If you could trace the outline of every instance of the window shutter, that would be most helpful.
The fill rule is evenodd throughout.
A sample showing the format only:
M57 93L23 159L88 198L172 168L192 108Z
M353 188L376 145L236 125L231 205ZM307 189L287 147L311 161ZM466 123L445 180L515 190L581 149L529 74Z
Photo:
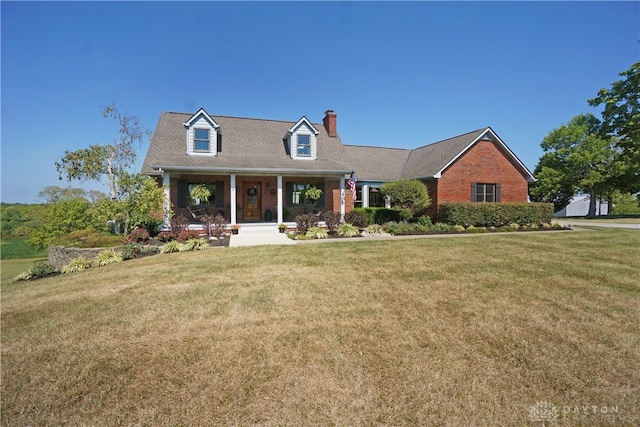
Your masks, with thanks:
M187 184L185 180L178 180L177 183L177 207L180 208L186 208L187 206Z
M219 208L224 208L224 181L217 181L215 187L216 207Z
M477 196L477 183L472 183L471 186L471 202L476 202Z
M291 182L287 182L285 186L285 197L286 195L285 202L285 206L289 206L289 207L293 205L293 183Z
M321 183L316 186L322 191L321 197L318 200L316 208L321 209L325 206L325 184L323 183Z
M495 201L499 203L500 201L501 203L501 183L500 185L499 183L495 185L496 193L495 197Z

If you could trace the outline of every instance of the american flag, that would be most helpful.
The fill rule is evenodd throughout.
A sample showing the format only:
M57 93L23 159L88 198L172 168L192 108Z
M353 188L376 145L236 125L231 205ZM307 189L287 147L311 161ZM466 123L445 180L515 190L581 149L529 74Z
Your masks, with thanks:
M352 171L350 177L347 181L347 185L351 191L352 195L352 198L355 203L356 199L356 180L354 171Z

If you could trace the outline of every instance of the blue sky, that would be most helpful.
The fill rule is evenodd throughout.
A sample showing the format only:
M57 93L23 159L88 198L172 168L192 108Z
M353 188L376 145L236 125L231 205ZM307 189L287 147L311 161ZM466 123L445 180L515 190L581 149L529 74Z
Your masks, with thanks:
M54 164L67 151L113 141L117 131L116 121L102 118L100 107L115 102L124 113L137 115L152 131L162 111L196 112L202 106L209 114L296 121L303 115L318 123L328 108L338 113L338 131L344 144L414 148L490 125L532 172L542 154L540 143L548 132L584 112L600 113L588 106L587 101L640 58L640 2L630 2L170 2L1 2L1 105L1 202L34 203L38 192L49 185L68 185L57 177ZM72 185L107 191L107 187L76 182ZM146 152L148 142L139 148L138 170Z

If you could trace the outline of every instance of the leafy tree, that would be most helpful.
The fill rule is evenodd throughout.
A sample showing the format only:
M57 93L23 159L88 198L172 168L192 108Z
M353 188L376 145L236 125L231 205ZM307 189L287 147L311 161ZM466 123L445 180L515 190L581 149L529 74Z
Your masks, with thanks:
M640 214L640 200L637 195L635 195L628 193L622 193L618 191L615 191L611 199L613 200L609 204L609 215L635 215Z
M62 159L54 164L62 181L64 175L70 183L73 180L100 180L105 174L108 179L111 199L116 199L118 191L118 181L121 175L125 173L130 166L134 164L136 157L135 147L136 143L141 143L150 132L144 128L138 118L120 113L117 106L113 104L104 108L102 117L108 117L117 120L119 124L118 136L112 143L102 145L98 144L75 151L66 151Z
M64 200L48 205L41 218L32 238L28 240L29 244L42 248L44 248L55 242L58 238L73 231L83 229L87 227L87 212L90 205L87 200L77 199Z
M383 184L380 188L381 193L386 196L390 196L390 199L392 207L410 211L414 215L422 212L431 205L431 200L429 196L427 187L421 181L415 180L397 180L399 181L390 182Z
M572 195L578 192L590 193L591 201L589 212L590 217L595 214L597 196L610 193L613 189L614 182L619 173L620 167L616 154L615 141L611 138L606 139L601 137L599 120L591 114L583 114L575 117L567 124L551 131L542 141L541 146L545 152L536 168L536 178L538 182L531 187L532 199L538 201L553 202L557 210L567 205Z
M603 138L615 138L616 144L616 156L621 168L616 184L618 190L634 193L640 192L640 62L636 62L627 70L619 74L624 79L613 82L610 89L601 89L596 97L588 100L589 104L595 107L603 104L601 133Z
M85 190L80 188L65 188L57 186L47 186L40 191L37 195L37 199L41 201L46 204L57 203L63 200L80 199L87 200L87 194Z
M114 221L121 227L120 231L125 234L135 227L144 226L152 230L162 223L163 217L164 189L158 186L154 179L146 175L121 173L119 183L119 191L116 199L102 198L95 203L90 213L91 221L95 229L104 229L109 221Z
M38 226L42 221L43 212L46 210L46 206L38 204L8 204L2 203L0 206L0 215L1 223L0 228L2 237L28 238L32 237Z

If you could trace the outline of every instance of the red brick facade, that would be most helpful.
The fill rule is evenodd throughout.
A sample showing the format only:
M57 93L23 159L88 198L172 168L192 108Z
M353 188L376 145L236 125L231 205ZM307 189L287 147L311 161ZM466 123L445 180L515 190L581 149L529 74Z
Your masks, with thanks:
M426 182L432 201L428 214L433 217L437 216L437 205L448 202L471 202L471 187L472 183L500 184L501 192L500 202L528 202L528 184L526 175L511 160L511 156L506 154L500 149L498 144L487 140L481 140L468 150L442 173L440 178Z

